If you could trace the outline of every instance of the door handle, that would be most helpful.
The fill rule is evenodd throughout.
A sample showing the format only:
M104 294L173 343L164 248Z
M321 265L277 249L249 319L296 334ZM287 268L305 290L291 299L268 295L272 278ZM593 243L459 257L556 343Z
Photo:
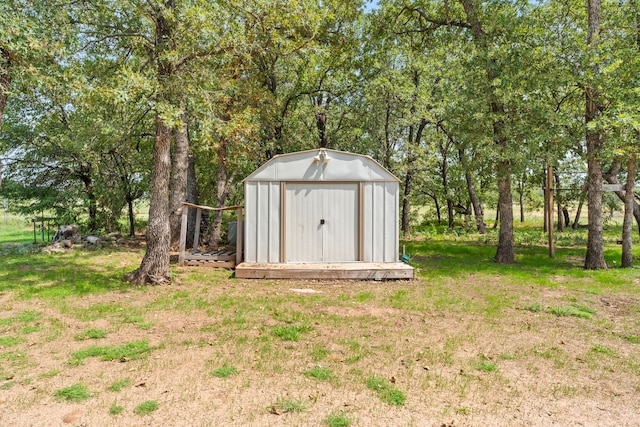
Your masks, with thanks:
M324 225L325 224L325 220L323 219L321 219L320 222L321 225Z

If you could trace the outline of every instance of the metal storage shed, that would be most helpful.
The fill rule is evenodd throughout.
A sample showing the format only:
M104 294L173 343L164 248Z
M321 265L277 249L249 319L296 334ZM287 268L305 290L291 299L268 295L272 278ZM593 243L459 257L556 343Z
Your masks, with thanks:
M275 156L245 179L244 262L236 267L236 276L242 278L414 278L413 268L398 261L399 180L376 161L367 156L327 149L317 149Z

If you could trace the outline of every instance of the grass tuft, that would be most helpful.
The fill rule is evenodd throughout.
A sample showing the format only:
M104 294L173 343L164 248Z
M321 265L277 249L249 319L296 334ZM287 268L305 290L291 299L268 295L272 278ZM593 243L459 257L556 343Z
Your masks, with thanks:
M87 357L100 357L104 361L119 360L124 362L138 359L144 356L153 349L146 340L141 340L128 343L118 346L92 346L86 349L77 351L72 354L69 364L74 366L78 366L82 364Z
M211 372L210 374L217 377L223 378L227 378L238 373L238 371L236 367L232 365L229 365L225 363L223 366L212 371Z
M591 352L603 354L610 356L615 356L617 355L616 351L599 344L598 344L591 348Z
M344 414L340 412L336 412L329 414L325 420L325 424L329 427L349 427L352 423L351 418Z
M130 379L125 379L123 380L117 381L111 384L107 389L107 390L115 392L119 392L120 391L124 388L130 386L132 382L131 381Z
M303 375L314 379L327 381L333 379L333 373L329 368L325 368L320 366L316 366L309 370L303 371Z
M5 337L0 337L0 346L5 347L9 347L17 345L20 343L24 341L24 340L25 339L16 337L7 336Z
M73 385L56 391L54 395L57 400L62 400L72 402L80 402L85 400L91 397L91 395L88 391L87 386L81 383L77 383Z
M488 372L494 372L498 370L498 366L496 363L489 361L484 361L484 360L474 364L475 368L481 371Z
M623 338L627 341L631 343L638 344L640 344L640 336L632 335L627 335Z
M406 395L393 384L382 378L374 376L367 379L367 387L377 392L380 399L385 402L391 405L400 406L404 405L406 399Z
M158 405L157 401L153 400L149 400L142 403L135 408L134 411L137 414L143 416L147 415L153 412L158 409Z
M124 408L116 403L114 402L111 406L109 410L109 414L112 415L117 415L123 412Z
M539 303L533 303L525 306L524 307L525 310L530 311L535 313L539 312L543 310L543 306Z
M557 316L561 317L568 316L572 316L581 318L586 319L591 319L596 312L596 311L586 306L575 304L568 306L562 306L548 307L546 311Z
M106 337L107 333L107 332L101 329L90 329L82 333L75 336L76 341L77 340L98 339L100 339Z
M277 337L285 341L299 341L302 333L307 332L313 330L312 326L298 325L288 325L284 326L280 326L272 328L272 334Z
M276 402L268 408L269 412L276 415L280 415L286 413L300 413L306 411L306 404L304 401L287 398L279 398Z

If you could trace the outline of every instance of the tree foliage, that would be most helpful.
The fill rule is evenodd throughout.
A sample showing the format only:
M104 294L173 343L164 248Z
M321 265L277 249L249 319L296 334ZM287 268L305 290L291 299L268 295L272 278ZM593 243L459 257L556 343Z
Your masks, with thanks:
M268 0L205 2L193 0L103 0L52 7L51 2L10 0L0 5L0 171L2 195L16 201L23 212L48 212L98 231L119 229L121 217L128 216L129 232L135 232L134 203L143 197L150 203L147 253L139 269L128 278L135 283L168 282L169 216L182 201L183 189L170 197L168 189L187 172L186 158L194 159L200 202L218 207L242 199L240 180L274 154L325 146L370 155L396 174L402 182L403 233L410 234L417 222L416 206L433 206L434 217L453 228L460 223L486 233L485 207L497 208L500 227L496 261L514 262L512 192L522 201L537 196L547 164L558 168L561 186L576 189L558 194L560 210L582 205L588 180L590 241L585 267L600 268L606 266L598 251L603 177L610 182L624 182L640 142L639 86L640 10L637 0L601 3L596 23L593 7L600 0L540 2L383 0L369 10L362 1ZM222 217L209 218L211 247L222 237ZM635 200L625 200L640 225L640 207ZM562 175L588 169L590 174Z

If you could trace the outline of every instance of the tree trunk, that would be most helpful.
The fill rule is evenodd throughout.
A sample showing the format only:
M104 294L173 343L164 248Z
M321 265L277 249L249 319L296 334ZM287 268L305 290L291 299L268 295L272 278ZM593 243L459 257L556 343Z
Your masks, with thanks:
M187 185L187 202L194 204L199 204L198 186L195 168L195 160L193 155L188 156ZM196 225L197 213L195 209L190 209L188 214L187 235L187 239L186 243L187 247L193 247L195 229Z
M226 142L222 142L220 149L218 151L218 167L216 185L216 208L223 208L229 195L229 192L239 169L234 170L230 177L228 176L227 161L227 147ZM222 211L213 211L212 216L209 249L212 250L217 250L221 239Z
M524 182L520 181L518 184L519 203L520 217L520 222L523 223L525 222L524 203L524 193L525 189L524 186Z
M579 223L581 215L581 213L584 203L584 196L581 196L579 202L576 213L574 221L572 225L572 227L574 230L579 228Z
M8 98L10 85L12 80L9 71L11 66L12 58L10 52L4 48L0 48L0 120L0 133L2 129L3 116ZM2 184L3 166L0 158L0 188Z
M557 232L563 232L564 230L565 222L563 216L562 198L560 196L560 191L561 185L558 173L554 174L556 191L557 211Z
M515 259L513 244L513 211L511 187L511 166L508 153L505 152L508 144L503 132L504 128L505 109L493 85L494 80L500 77L497 71L498 67L495 62L490 56L489 41L476 12L473 2L469 0L460 0L473 33L475 42L480 51L486 56L485 74L487 79L486 94L486 100L493 116L493 137L496 148L499 152L500 160L496 164L498 175L499 205L500 226L499 239L495 257L496 262L503 263L513 263Z
M603 174L604 179L610 184L614 184L618 185L619 181L617 177L620 167L620 160L616 159L611 169L607 173ZM640 235L640 205L633 199L633 215L636 221L638 228L638 232ZM621 191L616 191L615 193L620 200L624 202L625 200L625 192Z
M169 218L171 234L171 245L174 246L179 243L181 229L182 203L187 200L187 174L189 158L189 139L187 117L186 110L182 115L182 127L174 131L175 140L172 161L172 166L170 202L170 214Z
M387 99L386 106L385 116L384 131L384 148L383 146L384 154L383 165L386 169L391 170L391 159L392 155L391 144L391 105Z
M498 246L495 257L496 262L501 263L511 263L515 262L515 256L513 248L513 213L510 172L510 161L504 160L499 163L498 169L499 183L498 181L499 197L499 207L500 225Z
M459 158L465 174L465 179L470 200L473 207L477 229L480 234L486 234L486 225L484 221L484 213L482 205L475 190L473 179L469 170L465 152L463 148L459 148Z
M328 148L327 117L327 112L331 101L331 97L327 95L326 101L323 93L319 93L318 95L312 98L314 105L316 109L315 115L317 132L318 132L318 144L319 148Z
M125 275L125 279L132 284L169 284L171 280L169 265L170 261L169 191L171 170L171 130L165 122L159 109L164 103L171 104L171 98L169 92L170 78L174 71L173 66L164 54L172 49L173 19L167 17L175 12L175 5L173 0L167 0L162 7L155 11L155 48L150 56L157 68L157 81L159 89L156 99L155 123L156 131L154 142L151 177L151 187L149 217L146 236L147 248L139 268Z
M405 176L405 181L403 198L402 203L402 209L401 230L404 236L408 236L410 233L410 213L411 203L410 203L415 171L415 163L417 159L416 148L419 143L420 135L424 127L422 121L414 136L414 127L410 125L406 162L407 170Z
M496 205L496 212L495 219L493 227L493 229L497 229L499 224L500 218L500 208L499 203L497 207Z
M564 216L563 211L563 207L561 203L557 203L557 216L558 220L557 229L558 232L564 232L565 224Z
M133 198L129 197L126 197L126 200L128 208L129 233L128 235L132 237L135 235L135 218L134 207L133 202L134 202Z
M455 221L454 223L455 217L454 204L452 200L448 198L447 201L447 205L448 223L448 227L449 229L453 229L455 225Z
M567 206L562 206L562 211L564 218L564 222L565 228L570 226L570 222L571 224L569 211L567 207Z
M449 229L453 229L455 224L454 223L455 216L454 207L454 203L449 193L448 170L448 155L450 144L449 140L447 143L440 143L439 146L440 152L442 159L440 165L440 169L443 189L446 199L447 204L448 226Z
M622 235L622 255L621 266L624 268L633 267L632 240L633 216L634 191L636 172L636 153L631 153L627 163L627 178L625 190L625 205L623 226Z
M603 242L602 198L602 181L601 163L599 157L600 139L600 135L596 132L588 130L587 133L588 197L587 203L588 207L588 229L587 250L584 267L587 269L603 269L607 267L604 259Z
M586 104L585 109L586 137L588 176L588 229L587 250L584 265L585 269L603 269L608 268L604 259L603 240L602 197L602 167L600 157L600 153L603 136L599 130L590 128L590 124L600 115L599 96L597 89L588 87L585 91ZM595 51L598 44L598 35L600 28L600 14L601 0L588 0L588 20L587 43L589 47ZM593 75L597 76L599 72L597 64L592 71Z
M154 142L152 170L151 177L151 192L148 223L146 236L147 250L139 268L125 275L126 280L133 284L170 284L169 260L170 238L169 215L169 191L171 164L170 157L171 131L164 122L158 111L155 118L156 134Z
M546 183L542 185L543 195L543 209L544 213L543 228L543 233L547 233L549 229L548 219L549 221L548 208L548 193L546 192L550 191L546 188Z
M436 210L438 224L441 224L442 219L441 216L441 212L439 203L436 195L430 194L429 195L432 199L434 202Z
M404 236L408 236L410 233L410 207L411 209L410 198L413 184L414 164L416 159L411 159L408 155L407 162L407 171L405 177L405 184L403 197L402 204L402 208L401 231Z

